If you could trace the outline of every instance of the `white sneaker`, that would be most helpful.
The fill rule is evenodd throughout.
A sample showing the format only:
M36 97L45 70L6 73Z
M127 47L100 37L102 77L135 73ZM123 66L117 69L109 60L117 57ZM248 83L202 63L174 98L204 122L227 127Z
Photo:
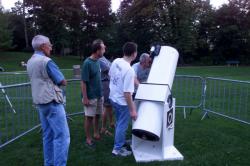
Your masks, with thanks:
M113 149L112 152L112 154L116 156L120 156L124 157L128 156L132 154L132 152L127 150L127 149L123 147L124 148L119 149L121 150L117 150Z

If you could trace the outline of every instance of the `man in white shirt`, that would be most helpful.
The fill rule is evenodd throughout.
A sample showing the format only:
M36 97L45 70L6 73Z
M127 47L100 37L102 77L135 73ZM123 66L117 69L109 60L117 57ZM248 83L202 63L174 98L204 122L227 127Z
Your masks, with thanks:
M115 59L110 68L109 74L110 76L110 97L109 95L110 100L115 112L116 120L115 137L114 146L112 152L113 155L118 156L126 156L131 155L132 152L123 147L125 144L126 136L126 132L129 123L130 117L135 121L137 117L137 114L135 106L132 99L132 95L134 91L134 85L135 73L133 69L129 64L136 58L137 54L137 44L130 42L126 42L123 47L123 54L124 54L123 58L119 58Z

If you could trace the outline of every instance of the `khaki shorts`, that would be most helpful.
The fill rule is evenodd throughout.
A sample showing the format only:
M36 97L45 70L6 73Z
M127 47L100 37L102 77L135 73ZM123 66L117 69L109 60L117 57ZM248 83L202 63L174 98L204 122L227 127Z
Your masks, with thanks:
M103 103L104 101L103 96L102 98L94 99L89 100L90 104L89 106L84 106L84 108L85 116L92 117L96 116L97 115L101 115L103 111Z

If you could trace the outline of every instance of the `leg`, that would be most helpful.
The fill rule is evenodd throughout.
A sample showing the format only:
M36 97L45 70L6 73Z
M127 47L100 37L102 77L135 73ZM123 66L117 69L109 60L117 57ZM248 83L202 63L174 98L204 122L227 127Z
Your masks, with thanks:
M50 112L47 119L53 131L54 135L54 141L53 139L54 145L54 166L66 166L67 162L69 145L70 143L70 135L67 121L66 114L64 108L65 107L61 104L55 103L53 102L50 108Z
M114 149L116 150L120 150L125 143L126 139L126 130L127 130L130 117L129 111L127 106L122 106L115 103L114 102L114 107L116 118L115 134Z
M95 114L94 123L94 138L98 139L96 140L100 139L99 126L99 121L101 114L102 116L103 110L103 104L104 98L102 97L97 99L95 104L96 104Z
M112 136L113 134L108 130L106 126L107 118L107 116L110 114L109 110L110 112L109 107L111 106L106 106L105 105L103 114L102 119L102 125L101 132L99 133L104 134L108 136ZM112 112L112 108L111 110ZM111 115L112 113L111 111Z
M113 106L107 106L106 109L107 115L108 113L109 121L109 126L112 128L114 128L113 116L112 107Z
M104 133L106 129L107 115L107 108L108 107L104 106L104 110L102 116L102 122L101 133Z
M39 105L38 107L40 118L42 128L43 134L42 132L43 146L44 160L44 164L45 166L49 166L54 164L54 159L53 138L54 136L52 128L51 128L47 119L47 116L49 111L48 106L43 106Z
M86 143L88 144L92 144L92 138L90 132L90 130L92 126L93 121L93 117L91 117L85 116L84 128L85 128Z
M84 126L86 139L86 143L89 145L90 145L92 144L91 129L93 125L94 127L93 120L96 114L96 110L97 106L96 108L97 99L91 99L90 101L90 105L88 106L84 106L85 116Z
M96 115L94 118L94 138L98 140L100 139L99 127L99 123L100 115Z

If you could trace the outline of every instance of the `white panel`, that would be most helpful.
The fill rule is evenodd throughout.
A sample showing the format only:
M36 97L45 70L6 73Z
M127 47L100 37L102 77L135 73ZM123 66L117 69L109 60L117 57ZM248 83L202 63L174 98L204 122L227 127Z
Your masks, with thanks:
M135 98L136 99L143 100L147 100L156 101L165 102L168 95L166 94L169 94L169 90L168 85L162 85L146 84L140 84L137 90L137 92Z

